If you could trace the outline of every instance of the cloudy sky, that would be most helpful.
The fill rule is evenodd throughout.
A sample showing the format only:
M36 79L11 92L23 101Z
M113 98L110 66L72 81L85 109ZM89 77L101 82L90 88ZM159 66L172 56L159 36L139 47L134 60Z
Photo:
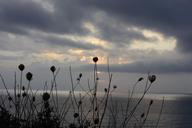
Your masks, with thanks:
M130 79L130 84L140 76L147 74L150 71L158 76L157 86L152 90L156 92L161 92L188 93L192 92L191 82L192 74L192 15L191 0L111 0L106 0L102 1L98 0L0 0L0 72L9 78L10 74L16 71L17 65L21 63L25 64L27 67L26 71L37 72L36 78L44 78L47 73L44 69L48 69L52 65L59 67L68 73L67 69L70 65L79 71L89 72L92 68L92 57L99 56L99 65L101 71L105 72L106 68L107 58L109 58L111 70L114 74L116 82L122 90L128 86L126 81Z

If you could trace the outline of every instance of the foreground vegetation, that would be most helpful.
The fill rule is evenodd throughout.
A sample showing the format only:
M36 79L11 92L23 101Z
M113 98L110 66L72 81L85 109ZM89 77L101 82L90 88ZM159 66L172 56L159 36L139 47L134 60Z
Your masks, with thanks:
M3 85L6 91L6 95L0 95L0 127L3 128L99 128L103 127L114 128L125 128L130 127L139 128L146 127L146 123L150 115L150 111L154 101L152 99L148 104L146 110L144 108L142 113L138 116L136 116L137 111L146 94L149 90L156 79L155 75L148 74L147 78L140 77L133 86L127 98L127 102L122 104L116 102L113 98L113 93L117 87L116 85L112 86L111 83L113 75L111 73L108 64L108 79L109 77L107 88L104 88L103 95L102 97L98 95L98 91L99 77L97 67L98 58L94 56L93 60L94 64L93 76L93 85L91 85L88 79L88 89L84 89L84 88L81 84L82 73L81 72L75 81L72 74L71 67L69 69L70 72L71 90L67 96L61 100L60 100L58 95L56 78L58 74L59 70L55 66L51 66L50 70L52 74L51 86L49 90L45 89L41 95L41 99L39 101L38 98L37 91L34 91L31 87L31 82L33 78L33 74L29 72L25 75L28 82L27 86L23 86L23 74L25 67L22 63L18 67L20 74L20 80L17 81L15 76L14 87L14 91L13 95L8 89L4 79L0 73L0 78ZM144 81L144 89L141 97L135 100L133 96L136 87L138 83ZM158 126L163 107L164 101L163 99L159 114L151 127L157 128ZM77 94L75 88L79 87L84 91ZM47 84L45 84L45 88L47 88Z

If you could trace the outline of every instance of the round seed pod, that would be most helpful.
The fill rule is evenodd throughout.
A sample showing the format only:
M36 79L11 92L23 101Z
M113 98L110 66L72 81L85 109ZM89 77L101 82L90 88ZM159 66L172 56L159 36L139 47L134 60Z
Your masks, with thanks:
M10 102L12 99L12 97L9 96L8 99Z
M30 72L29 71L26 75L26 79L29 81L31 81L33 76L34 75Z
M74 113L73 117L74 115L74 118L76 118L80 115L78 113Z
M33 103L34 102L35 102L36 99L34 95L32 98Z
M145 115L145 113L142 113L141 116L142 119Z
M51 66L50 69L53 73L56 71L56 67L55 66Z
M94 121L94 124L98 124L99 123L99 119L97 117Z
M118 87L115 85L114 84L113 89L116 89Z
M137 80L140 81L141 81L145 78L141 77Z
M80 79L82 77L82 73L80 73L79 76Z
M26 97L27 95L26 91L25 93L24 91L22 94L22 97Z
M98 61L98 57L93 57L93 61L96 63Z
M24 64L20 64L18 67L19 70L22 71L26 68L25 67Z
M156 80L156 76L154 75L150 75L149 77L148 75L148 80L152 83Z
M50 97L50 94L46 92L42 94L44 95L42 96L43 100L44 101L48 101Z
M154 104L153 103L153 100L150 100L149 106L150 105Z

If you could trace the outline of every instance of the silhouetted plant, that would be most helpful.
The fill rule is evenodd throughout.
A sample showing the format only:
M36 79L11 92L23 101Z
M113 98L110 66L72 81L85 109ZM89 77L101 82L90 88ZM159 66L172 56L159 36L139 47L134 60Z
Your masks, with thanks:
M56 78L58 74L60 69L55 67L56 66L51 66L49 70L51 71L52 76L49 91L48 88L47 81L45 84L45 91L41 94L41 98L42 99L38 100L37 92L31 88L31 83L33 79L33 74L30 72L26 73L26 78L28 85L24 87L23 80L23 73L25 69L25 65L21 63L18 67L20 74L20 79L18 84L17 82L15 73L14 90L14 94L10 93L7 87L4 78L0 73L0 78L5 89L7 94L4 99L1 95L0 104L0 128L64 128L94 128L98 127L99 128L104 127L123 128L129 127L132 119L136 120L134 127L140 128L144 127L150 113L151 107L155 101L151 100L148 105L147 110L140 115L140 119L136 119L135 114L138 107L146 94L149 90L156 79L156 76L148 74L144 88L144 90L140 98L135 100L133 96L138 83L142 82L145 78L140 77L133 86L129 96L125 105L118 104L113 98L113 92L117 89L117 85L112 85L112 79L113 75L110 71L109 62L107 66L108 74L108 80L107 87L103 88L104 92L102 96L98 94L98 86L100 81L98 71L98 65L99 57L93 57L94 68L93 71L93 84L91 87L89 79L87 80L88 89L81 85L81 82L83 78L83 73L79 73L75 80L73 77L72 70L71 66L69 69L71 85L71 90L68 96L66 96L63 103L59 103L59 98L58 94ZM163 100L158 118L154 126L155 128L158 127L163 108L164 100ZM82 92L76 93L76 88L79 87ZM122 114L118 112L122 110ZM117 119L121 116L121 120ZM108 126L106 123L108 118ZM135 101L133 105L133 100L137 101Z

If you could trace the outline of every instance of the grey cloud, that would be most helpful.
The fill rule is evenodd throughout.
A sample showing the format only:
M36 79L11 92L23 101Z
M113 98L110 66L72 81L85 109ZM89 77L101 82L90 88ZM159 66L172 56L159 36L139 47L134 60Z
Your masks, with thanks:
M19 28L18 29L19 32L22 27L27 27L32 28L42 29L47 27L53 22L49 22L51 21L51 15L44 9L38 4L34 2L30 1L20 0L16 1L12 0L4 0L0 2L0 19L1 17L0 24L1 24L0 26L4 26L4 28L5 30L5 26L10 29L7 30L11 30L11 26L12 27L15 28ZM24 29L26 28L22 28Z
M16 1L12 0L3 0L1 1L0 2L0 30L14 33L18 33L25 34L24 30L31 29L36 29L42 31L48 32L63 33L86 33L87 31L82 28L82 20L83 20L88 16L88 12L84 11L83 7L79 6L78 1L74 0L62 0L64 1L58 0L52 1L49 3L53 5L54 10L55 11L51 12L43 8L41 4L33 1L19 0Z
M58 38L54 37L49 37L51 36L45 38L46 42L48 42L50 45L55 46L61 46L66 47L77 48L86 50L90 50L99 48L102 49L101 47L95 45L79 42L75 42L65 39Z
M176 61L166 61L165 63L165 60L156 60L158 61L149 62L143 61L139 61L129 64L114 65L110 65L110 71L113 72L121 72L138 73L142 73L147 74L149 72L157 74L162 73L191 73L192 71L191 65L192 61L192 60L186 61L181 61L181 63L179 63ZM86 66L79 67L75 67L75 69L82 71L92 71L93 67L93 65L84 65ZM107 69L107 65L98 65L98 70L101 71L107 72L108 68Z
M115 0L107 0L103 1L93 0L86 0L84 1L83 2L84 6L97 9L102 10L106 12L112 17L120 18L130 24L147 28L162 32L163 33L170 36L175 36L178 40L179 42L178 49L183 51L187 51L191 52L191 43L192 41L190 33L192 32L192 24L191 26L192 21L192 17L191 13L192 11L191 4L192 6L192 1L190 0L160 0L162 1L156 0L123 0L119 1Z
M127 24L122 22L117 19L112 19L107 16L105 16L105 18L101 20L100 18L100 22L95 22L94 20L92 21L97 27L100 31L100 38L104 39L105 40L109 40L107 41L112 42L114 43L119 45L117 46L124 46L125 44L129 44L132 40L136 39L147 40L142 34L142 33L131 30L128 30L128 28ZM112 20L114 21L111 21Z

